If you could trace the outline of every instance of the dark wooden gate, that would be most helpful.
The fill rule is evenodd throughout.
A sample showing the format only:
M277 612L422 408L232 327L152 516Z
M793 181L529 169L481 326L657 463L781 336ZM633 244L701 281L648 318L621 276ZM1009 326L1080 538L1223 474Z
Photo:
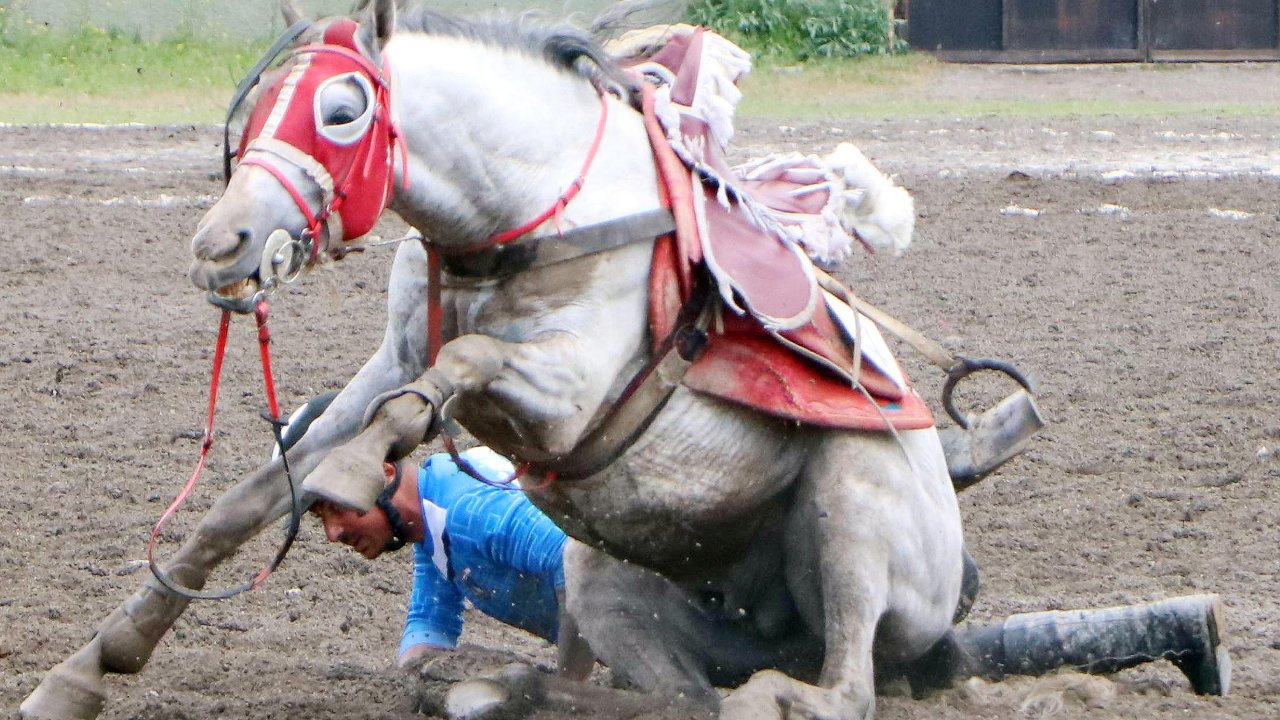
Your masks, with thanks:
M908 41L913 48L934 52L945 59L961 61L1036 62L1150 61L1167 60L1247 60L1280 59L1280 0L911 0L906 4Z

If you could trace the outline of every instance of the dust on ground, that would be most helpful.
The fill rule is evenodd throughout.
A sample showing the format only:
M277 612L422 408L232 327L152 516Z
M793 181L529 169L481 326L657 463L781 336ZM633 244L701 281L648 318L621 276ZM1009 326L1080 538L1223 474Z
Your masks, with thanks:
M1145 92L1197 102L1208 96L1254 99L1265 111L1242 116L842 119L788 126L757 118L740 121L739 156L782 150L824 151L840 139L854 142L914 193L919 213L915 246L902 258L856 257L841 273L862 295L961 353L1009 359L1035 376L1049 426L1023 456L961 497L969 545L985 575L975 621L1035 610L1101 606L1212 591L1225 598L1235 676L1229 698L1196 698L1168 662L1118 674L1114 697L1099 703L1064 695L1069 716L1087 718L1277 717L1280 686L1280 562L1277 558L1280 359L1280 109L1280 64L1035 69L948 65L931 91L1060 97ZM141 584L150 527L193 468L203 423L217 315L186 282L187 240L219 189L220 134L213 128L28 128L0 127L0 234L3 341L0 347L0 479L10 526L0 537L0 712L10 715L47 669L88 639L95 625ZM140 676L112 677L105 718L402 718L445 687L402 676L391 665L411 578L407 553L372 564L325 540L309 522L286 563L261 589L228 602L196 604L179 620ZM388 251L370 251L310 275L273 304L274 359L282 402L288 407L342 384L381 339ZM255 343L248 322L233 323L213 457L195 499L168 531L160 554L169 553L215 496L269 453ZM1038 713L1017 708L1038 683L1017 680L994 702L964 687L920 700L890 695L879 699L879 718L1014 718ZM550 667L554 654L546 644L471 614L457 674L516 658ZM268 560L280 533L271 531L216 574L214 583L239 582ZM926 399L937 399L941 377L907 349L901 355ZM1008 388L984 388L960 399L976 405Z

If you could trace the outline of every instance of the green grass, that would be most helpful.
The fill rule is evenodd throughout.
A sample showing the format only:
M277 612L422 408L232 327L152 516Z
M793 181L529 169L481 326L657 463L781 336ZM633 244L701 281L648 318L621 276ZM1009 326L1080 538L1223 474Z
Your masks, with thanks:
M237 82L262 53L267 42L249 44L224 38L204 39L185 38L155 42L88 28L71 34L54 34L39 28L8 29L0 7L0 123L94 122L99 123L220 123ZM847 117L974 117L996 115L1011 117L1095 116L1106 115L1154 116L1204 114L1239 116L1275 113L1275 107L1243 100L1238 103L1167 102L1139 97L1100 100L1014 99L993 100L968 96L946 86L948 68L927 55L907 53L864 57L852 60L823 60L790 67L762 61L743 82L744 99L739 114L797 121ZM1154 72L1177 70L1146 65Z
M889 18L883 0L691 0L685 12L684 22L710 27L755 55L787 62L800 61L817 58L847 58L884 54L887 48L889 35Z
M0 22L0 121L18 123L59 122L219 122L237 82L263 51L266 43L250 44L225 38L197 39L191 34L162 42L147 42L118 33L88 27L67 35L33 27L14 31Z

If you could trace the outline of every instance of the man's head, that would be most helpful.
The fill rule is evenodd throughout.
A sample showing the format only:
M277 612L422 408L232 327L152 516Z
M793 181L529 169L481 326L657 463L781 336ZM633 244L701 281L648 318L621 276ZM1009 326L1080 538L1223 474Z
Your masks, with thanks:
M401 478L397 483L397 463L384 462L384 469L389 487L375 507L364 513L326 500L316 500L309 509L322 520L328 541L346 544L368 559L373 559L388 551L398 550L407 542L421 541L421 511L418 504L417 479L413 463L408 458L399 462Z
M399 549L408 541L415 540L415 529L420 527L420 512L417 508L416 474L412 463L407 459L401 461L401 475L397 477L397 465L390 462L383 463L388 485L386 490L378 499L377 506L364 514L326 500L317 499L310 506L310 511L322 520L328 540L348 545L368 559L376 558L384 552ZM321 415L338 393L332 392L317 396L306 403L289 418L281 443L287 451L302 438L313 421Z
M338 542L349 546L367 559L374 559L388 550L398 549L398 544L385 512L379 507L375 507L364 513L326 500L316 500L310 509L323 523L327 540L331 542ZM389 475L394 475L394 464L383 463Z

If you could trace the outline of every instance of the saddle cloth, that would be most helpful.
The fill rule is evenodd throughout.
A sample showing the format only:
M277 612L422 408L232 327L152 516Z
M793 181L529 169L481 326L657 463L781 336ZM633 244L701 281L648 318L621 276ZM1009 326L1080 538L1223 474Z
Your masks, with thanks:
M820 216L830 190L817 183L822 169L794 162L756 164L745 178L728 167L722 150L732 133L732 109L739 96L733 82L749 65L749 58L730 42L698 27L664 35L661 46L647 48L627 65L658 83L643 81L646 123L661 179L661 189L675 216L677 231L656 243L650 280L650 325L655 344L671 332L681 305L691 296L696 272L707 272L726 309L714 323L704 352L682 378L688 388L803 424L864 430L915 429L933 426L933 415L912 387L874 324L819 286L804 240L815 232L848 234L835 221ZM854 361L854 337L863 357ZM705 73L704 61L721 65ZM828 249L830 238L819 238Z

